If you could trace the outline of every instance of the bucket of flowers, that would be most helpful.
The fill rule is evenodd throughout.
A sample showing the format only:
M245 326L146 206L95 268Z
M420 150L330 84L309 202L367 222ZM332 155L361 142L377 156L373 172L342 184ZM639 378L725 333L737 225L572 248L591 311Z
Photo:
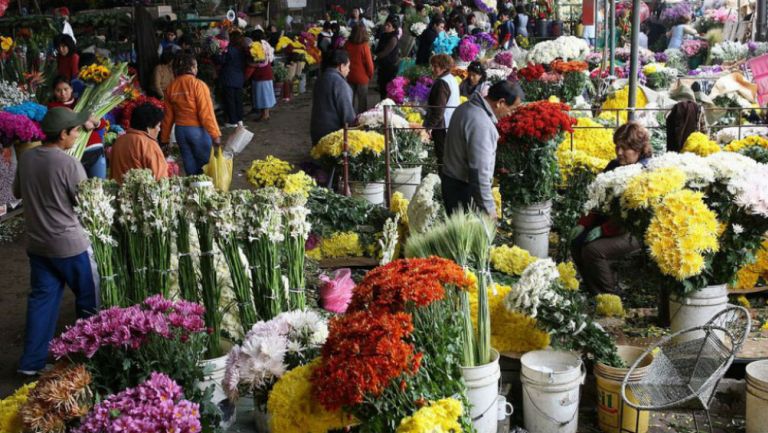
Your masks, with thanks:
M688 58L688 63L689 69L697 69L706 59L709 46L708 42L706 40L698 39L688 39L683 42L681 49Z
M501 135L496 158L496 175L499 180L502 196L511 203L513 209L514 232L515 244L539 257L547 257L548 253L551 201L555 197L559 176L556 151L566 132L572 132L577 120L568 114L570 107L564 104L545 101L539 101L522 106L512 115L502 119L498 126ZM530 226L537 226L533 231Z

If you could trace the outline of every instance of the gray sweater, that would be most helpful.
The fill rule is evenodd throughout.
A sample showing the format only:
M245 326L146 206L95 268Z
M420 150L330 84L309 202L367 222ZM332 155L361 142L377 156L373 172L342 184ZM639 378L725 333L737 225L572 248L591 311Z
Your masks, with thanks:
M352 89L338 70L334 68L326 68L314 86L310 127L311 140L313 145L317 144L320 139L330 133L343 128L345 124L353 124L356 115L352 102Z
M470 185L472 197L476 205L490 215L497 215L491 189L495 165L496 152L499 135L495 124L497 120L491 108L484 98L478 94L474 94L467 102L459 106L454 112L448 129L445 146L443 174L457 180L465 182Z

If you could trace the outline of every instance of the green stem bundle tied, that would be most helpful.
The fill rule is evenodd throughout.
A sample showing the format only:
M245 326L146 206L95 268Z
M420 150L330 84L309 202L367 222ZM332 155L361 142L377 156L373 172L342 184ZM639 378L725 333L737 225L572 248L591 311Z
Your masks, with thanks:
M289 287L289 308L302 310L306 308L305 277L304 271L305 259L305 245L311 226L307 220L310 211L306 208L307 198L300 194L287 194L284 203L284 222L285 228L284 251L285 265Z

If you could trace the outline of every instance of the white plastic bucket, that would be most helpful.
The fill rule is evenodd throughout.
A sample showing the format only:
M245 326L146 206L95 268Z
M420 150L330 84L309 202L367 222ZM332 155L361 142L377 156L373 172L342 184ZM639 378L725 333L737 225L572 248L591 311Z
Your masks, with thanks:
M726 285L717 285L713 286L709 286L690 294L686 297L681 299L674 296L670 297L671 332L677 332L681 330L704 325L718 313L727 307L728 299L728 291ZM694 332L683 335L676 341L688 341L696 338L700 338L704 333L699 334Z
M578 413L580 394L580 387L584 380L585 373L581 359L573 353L547 350L529 352L521 357L521 380L523 384L523 406L525 427L529 432L544 433L575 433L578 425Z
M374 205L380 205L385 202L385 198L384 193L385 193L384 182L369 183L351 183L350 186L352 196L362 198Z
M762 360L750 363L746 368L746 388L747 392L746 405L746 433L764 433L768 432L768 360Z
M222 384L225 376L227 355L221 356L221 357L199 361L199 363L205 372L204 380L197 384L198 389L203 391L213 384L214 386L212 401L215 405L227 399Z
M392 184L393 192L400 192L404 197L410 201L415 193L416 189L421 184L421 177L422 169L421 165L416 167L394 169L392 172Z
M549 237L551 225L551 215L552 201L538 203L527 207L515 208L512 212L512 221L514 240L514 244L519 247L526 250L535 257L544 258L548 257L549 253Z
M498 421L497 419L498 409L499 381L501 374L499 364L499 353L491 348L491 362L480 366L470 367L461 367L463 377L467 391L468 400L471 405L470 412L472 423L477 433L496 433Z

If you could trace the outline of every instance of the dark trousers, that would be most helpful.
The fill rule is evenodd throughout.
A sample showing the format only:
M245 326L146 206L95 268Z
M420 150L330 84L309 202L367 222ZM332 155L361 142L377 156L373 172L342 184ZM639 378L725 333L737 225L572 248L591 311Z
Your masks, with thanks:
M224 105L224 109L228 124L236 124L243 120L244 115L243 110L243 89L236 87L224 87L222 93Z
M398 65L380 65L378 72L377 82L379 90L380 96L382 100L387 98L387 91L386 87L396 76L398 69Z
M584 243L582 234L572 243L572 256L575 263L588 291L592 294L617 293L617 281L615 273L611 266L616 261L630 254L640 251L641 247L640 243L628 233L616 236L601 238L589 243ZM588 232L588 228L584 233Z
M465 209L469 209L473 202L472 197L470 184L453 178L444 174L441 174L441 189L443 201L448 215L461 208Z
M357 111L358 114L364 112L368 110L368 83L364 84L350 84L353 91L353 105Z
M431 136L433 140L434 144L435 154L438 166L438 167L442 167L443 163L445 140L446 140L447 130L445 129L435 129L431 131Z
M29 254L31 277L31 292L28 298L27 317L24 350L20 363L20 370L41 370L45 365L48 358L48 346L54 335L59 314L59 310L65 285L73 291L76 297L76 312L78 318L88 317L96 312L98 305L97 273L88 251L75 256L66 258L50 258Z

